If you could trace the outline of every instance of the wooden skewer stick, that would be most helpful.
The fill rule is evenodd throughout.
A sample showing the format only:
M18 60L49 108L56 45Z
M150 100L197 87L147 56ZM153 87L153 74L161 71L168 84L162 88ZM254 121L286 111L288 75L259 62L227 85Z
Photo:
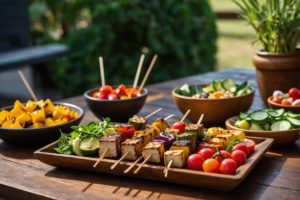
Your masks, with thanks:
M164 120L167 120L175 116L176 115L172 114L164 118Z
M149 155L149 156L144 159L144 160L134 172L134 174L137 174L141 169L146 162L151 158L152 154Z
M151 113L146 116L145 119L147 119L152 116L158 112L162 110L162 108L160 108Z
M102 154L97 161L93 166L95 169L98 165L104 158L109 149L106 149Z
M204 117L204 113L203 115L202 113L197 123L197 125L200 125Z
M102 86L106 85L105 84L105 80L104 69L103 58L101 57L99 57L100 70L101 82Z
M149 67L148 68L148 69L140 86L139 91L142 91L147 80L149 75L150 75L152 69L157 59L157 54L155 54L154 57L153 57Z
M168 164L164 171L164 175L166 179L168 175L168 172L173 162L173 160L171 160Z
M25 86L36 103L38 100L32 89L29 84L22 71L20 70L18 70L19 75L21 79L25 85Z
M183 117L181 118L180 122L183 122L190 112L192 110L188 109L190 110L187 110Z
M137 160L130 165L124 172L125 174L129 172L139 161L144 157L142 156L140 156Z
M137 86L140 74L143 64L145 56L146 55L142 54L141 55L138 66L134 81L133 86L133 88L136 88Z
M112 170L123 160L124 160L129 153L130 152L126 152L120 159L113 164L110 168Z

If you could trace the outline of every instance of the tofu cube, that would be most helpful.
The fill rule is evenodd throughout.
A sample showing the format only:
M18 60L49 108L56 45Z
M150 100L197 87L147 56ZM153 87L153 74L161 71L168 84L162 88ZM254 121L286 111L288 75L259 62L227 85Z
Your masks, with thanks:
M150 142L143 148L143 152L142 153L145 160L150 154L151 156L149 160L148 158L148 162L151 163L161 163L165 149L164 148L164 144L160 142Z
M179 135L179 130L177 129L170 128L166 128L165 132L172 134L176 137Z
M186 159L185 154L183 150L169 150L164 153L164 162L165 166L168 166L169 162L172 161L171 167L183 168L185 165L185 163Z
M109 134L99 140L99 155L101 155L108 149L107 153L106 153L105 157L109 158L113 158L118 156L121 151L121 136L118 134Z
M128 152L127 156L124 158L127 160L135 160L142 155L143 145L141 140L137 139L126 139L122 144L121 149L122 155L123 155Z

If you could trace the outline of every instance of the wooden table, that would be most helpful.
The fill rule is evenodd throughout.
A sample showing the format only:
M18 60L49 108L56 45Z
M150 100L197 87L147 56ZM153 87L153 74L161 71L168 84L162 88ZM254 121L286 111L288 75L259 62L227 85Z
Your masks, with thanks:
M82 171L78 171L66 169L59 169L42 163L33 157L33 153L37 148L30 149L10 146L0 140L0 196L17 199L125 199L242 199L290 199L300 199L300 140L288 149L276 150L271 150L259 163L239 187L233 191L229 192L221 192L212 190L182 186L174 184L165 183L115 176L107 174L95 174ZM164 116L173 113L179 117L181 114L177 109L171 98L170 93L171 89L184 83L206 83L214 79L229 77L242 81L247 80L252 83L256 88L254 71L250 70L231 69L229 70L215 72L194 76L158 84L148 87L150 94L144 107L140 113L144 114L148 113L159 107L163 107L164 111L159 114ZM79 105L87 111L82 123L96 119L87 108L82 96L70 99L66 101ZM263 106L262 102L257 92L255 98L254 103L251 109L257 109Z

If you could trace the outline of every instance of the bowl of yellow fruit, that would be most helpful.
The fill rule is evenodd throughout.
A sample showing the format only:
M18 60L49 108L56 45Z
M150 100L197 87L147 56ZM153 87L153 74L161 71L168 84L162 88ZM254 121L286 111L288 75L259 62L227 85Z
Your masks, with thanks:
M14 105L0 109L0 138L5 141L12 144L30 145L31 146L42 144L52 141L59 138L61 132L65 132L70 131L70 127L74 125L78 125L83 118L84 112L81 108L75 105L67 103L54 103L49 99L37 101L30 101L30 100L26 103L21 103L19 100L15 101Z

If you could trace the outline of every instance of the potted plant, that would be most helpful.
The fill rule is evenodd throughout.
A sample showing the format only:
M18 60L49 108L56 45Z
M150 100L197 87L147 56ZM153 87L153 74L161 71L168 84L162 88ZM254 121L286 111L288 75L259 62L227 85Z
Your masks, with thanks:
M266 99L271 96L274 90L288 91L292 87L300 87L300 51L297 47L300 41L300 0L233 0L241 9L240 14L254 29L257 35L257 39L261 44L263 48L257 51L253 58L253 63L256 68L256 76L260 93L266 105L267 105Z

